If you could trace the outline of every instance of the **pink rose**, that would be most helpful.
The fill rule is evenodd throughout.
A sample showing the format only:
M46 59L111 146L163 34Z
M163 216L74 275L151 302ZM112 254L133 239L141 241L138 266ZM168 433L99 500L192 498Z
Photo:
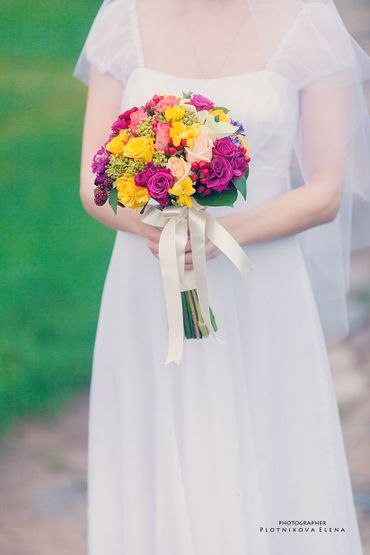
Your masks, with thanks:
M130 122L129 126L133 134L136 134L138 125L144 120L148 117L145 111L141 109L139 109L131 114Z
M232 157L229 161L233 169L233 175L238 178L243 176L246 172L248 164L248 162L245 156L241 151L237 150L233 157Z
M119 115L116 121L113 123L112 128L114 135L119 133L119 131L123 129L127 129L129 126L130 120L132 113L138 110L138 108L137 107L133 107Z
M170 138L170 132L171 124L167 122L159 122L157 123L156 132L156 139L155 146L156 150L164 150L167 148Z
M173 177L169 169L161 168L157 168L150 176L147 183L147 188L149 192L151 197L157 200L162 206L166 206L168 202L168 189L172 187L174 183Z
M227 188L233 176L233 168L227 159L223 156L215 156L212 160L207 177L207 184L208 188L213 189L219 192Z
M175 96L173 95L168 95L159 101L157 104L156 110L160 112L164 112L167 107L171 106L178 105L180 100Z
M185 104L192 104L198 110L210 110L214 107L214 103L209 99L200 94L193 94L190 100Z

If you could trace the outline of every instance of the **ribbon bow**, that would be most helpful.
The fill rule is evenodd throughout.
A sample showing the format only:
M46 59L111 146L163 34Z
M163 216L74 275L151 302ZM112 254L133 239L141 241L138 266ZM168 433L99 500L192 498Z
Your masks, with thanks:
M197 289L200 307L204 322L213 334L210 316L206 275L206 257L205 248L206 238L210 239L218 249L226 255L237 268L244 277L252 267L250 261L243 249L218 221L206 212L205 208L192 199L192 207L182 206L170 206L162 209L152 206L147 206L141 219L144 223L158 227L163 228L159 243L159 256L161 272L164 288L169 331L169 343L167 357L165 363L174 362L179 363L182 357L184 336L181 291ZM189 233L192 247L193 271L185 271L185 249Z

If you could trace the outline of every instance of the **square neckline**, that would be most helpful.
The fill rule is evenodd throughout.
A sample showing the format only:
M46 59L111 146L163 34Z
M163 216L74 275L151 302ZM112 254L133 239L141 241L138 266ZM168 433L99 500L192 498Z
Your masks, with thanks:
M190 81L201 84L208 82L220 82L229 79L237 79L255 75L257 76L267 73L271 73L281 78L295 88L294 84L290 79L270 68L271 64L276 60L281 52L284 48L286 41L302 18L305 14L307 9L310 4L305 4L296 16L285 35L279 43L270 58L264 66L259 69L246 71L241 73L215 77L208 77L201 78L179 75L175 75L148 67L145 62L143 42L141 28L138 15L137 6L137 0L133 0L130 4L131 8L131 16L134 32L136 47L138 54L138 66L132 70L131 74L139 70L142 70L168 78L177 79L184 81Z

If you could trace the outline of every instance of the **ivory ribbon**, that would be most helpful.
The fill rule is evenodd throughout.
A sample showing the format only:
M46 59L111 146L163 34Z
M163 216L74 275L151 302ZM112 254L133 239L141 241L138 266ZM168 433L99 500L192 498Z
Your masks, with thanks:
M210 318L207 283L206 276L206 255L205 250L206 238L210 239L218 249L226 255L237 268L244 277L252 267L250 261L243 249L218 221L209 214L204 207L192 199L193 207L181 206L172 206L161 209L154 206L147 206L141 218L144 223L162 228L159 244L159 256L161 272L164 288L169 331L169 343L167 357L165 363L176 362L178 365L182 357L184 337L181 292L197 288L202 317L210 332L214 334ZM186 245L189 235L189 231L192 248L193 271L185 271L184 266Z

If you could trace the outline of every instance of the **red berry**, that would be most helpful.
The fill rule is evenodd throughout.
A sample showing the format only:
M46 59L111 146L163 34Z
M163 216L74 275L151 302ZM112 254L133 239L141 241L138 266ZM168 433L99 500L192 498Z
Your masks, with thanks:
M196 173L192 173L191 172L190 177L192 180L192 181L196 181L198 178L197 174Z
M158 103L160 101L160 97L159 96L155 94L152 99L155 103Z
M202 184L206 184L207 182L207 178L203 177L201 179L200 177L200 181Z
M191 168L195 171L197 171L199 168L199 164L198 162L194 162L191 164Z
M204 194L209 195L211 194L212 190L208 188L206 188L204 192Z
M205 191L205 187L201 185L201 186L198 187L197 190L199 193L203 193Z
M169 148L165 148L164 153L167 155L171 155L171 149Z
M183 147L187 146L187 142L186 139L182 139L180 145L181 143L182 148Z
M204 177L208 175L209 171L207 168L203 168L201 171L202 176L204 176Z
M207 167L208 165L208 163L206 161L202 160L200 161L199 162L199 167L202 169Z
M168 149L170 154L175 154L177 151L177 149L173 147L172 147Z

